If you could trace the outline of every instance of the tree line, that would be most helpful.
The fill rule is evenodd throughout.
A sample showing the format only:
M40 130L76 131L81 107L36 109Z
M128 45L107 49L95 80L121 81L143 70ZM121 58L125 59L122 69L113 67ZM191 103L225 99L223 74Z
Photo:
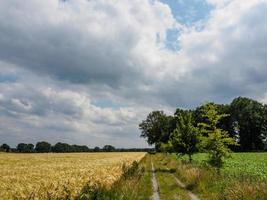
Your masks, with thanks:
M59 142L52 146L49 142L43 141L40 142L37 142L36 145L23 143L19 143L16 148L12 148L7 144L5 143L0 146L0 151L8 152L23 153L47 153L51 152L58 153L79 152L146 152L151 151L151 148L115 148L114 146L110 145L106 145L101 148L97 146L93 148L89 148L88 146L84 145L75 145L77 144L72 145L65 143Z
M140 123L139 127L141 131L141 136L147 139L148 144L155 145L156 151L173 152L180 154L188 154L190 162L192 159L192 155L197 152L207 152L209 155L209 163L217 167L222 166L223 158L228 156L230 151L261 151L266 150L267 144L266 140L267 136L267 105L261 103L255 100L243 97L237 97L229 104L217 104L213 102L208 102L199 106L194 109L176 109L174 115L168 116L162 111L154 111L148 114L147 118Z

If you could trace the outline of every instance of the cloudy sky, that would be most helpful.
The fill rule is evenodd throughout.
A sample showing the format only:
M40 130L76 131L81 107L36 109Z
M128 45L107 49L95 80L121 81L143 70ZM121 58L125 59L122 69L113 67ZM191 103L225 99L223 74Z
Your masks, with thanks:
M26 0L0 0L0 143L5 142L13 146L20 142L34 143L41 140L45 140L54 143L59 141L68 143L85 144L91 147L111 144L120 147L147 147L145 140L139 137L138 123L152 110L162 109L171 114L176 107L191 108L205 101L215 101L219 103L226 103L238 96L246 96L267 103L267 0L145 0Z

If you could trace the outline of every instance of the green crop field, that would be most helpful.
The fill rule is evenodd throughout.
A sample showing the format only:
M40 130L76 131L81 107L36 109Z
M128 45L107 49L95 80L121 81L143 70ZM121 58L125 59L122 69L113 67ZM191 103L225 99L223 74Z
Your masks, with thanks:
M241 173L256 176L259 178L266 179L267 181L267 153L234 153L231 158L227 159L223 170L226 172L230 172L238 174Z
M267 180L267 153L232 153L230 158L229 158L225 160L225 164L222 170L222 173L234 175L247 175L261 179ZM203 163L207 158L207 154L203 153L198 153L193 156L194 163L195 162L199 164ZM181 159L185 160L188 159L186 156L182 156Z

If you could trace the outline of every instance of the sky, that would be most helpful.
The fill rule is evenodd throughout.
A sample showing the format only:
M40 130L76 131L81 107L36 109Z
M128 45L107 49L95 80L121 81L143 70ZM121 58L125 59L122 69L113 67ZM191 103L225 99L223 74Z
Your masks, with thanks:
M163 110L168 114L173 114L176 108L193 108L206 101L214 101L218 103L230 103L234 97L245 96L267 104L267 0L145 0L48 0L44 1L32 0L1 0L0 5L0 143L7 143L14 147L20 142L33 143L44 140L53 144L57 142L66 142L70 144L82 144L91 147L109 144L119 147L147 147L146 139L140 138L139 124L152 110Z

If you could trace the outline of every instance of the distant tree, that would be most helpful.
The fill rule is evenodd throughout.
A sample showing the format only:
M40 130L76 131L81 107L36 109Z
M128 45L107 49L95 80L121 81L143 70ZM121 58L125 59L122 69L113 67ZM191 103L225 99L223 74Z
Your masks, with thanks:
M84 145L80 146L79 145L80 152L89 152L90 150L88 146Z
M57 153L62 152L60 153L67 152L71 152L72 149L70 145L66 143L63 143L59 142L55 144L52 149L53 152L59 152Z
M103 151L108 152L112 152L116 150L115 147L114 147L111 145L106 145L103 147Z
M47 142L43 141L41 142L37 142L36 146L35 147L35 151L39 153L41 153L50 152L51 148L51 144Z
M96 146L93 151L96 152L100 152L101 148L100 150L100 147Z
M9 144L8 146L5 142L4 144L2 144L0 148L4 150L5 152L9 152L11 150Z
M82 146L83 152L89 152L90 150L88 146L84 145Z
M174 152L188 155L190 163L192 160L192 155L196 152L198 151L197 146L197 145L199 141L198 136L198 132L197 128L193 125L192 117L192 113L188 111L189 112L180 112L177 117L177 123L176 128L171 135L170 140L170 142Z
M26 152L27 148L27 144L23 143L19 143L17 146L17 148L16 148L18 152L22 152L20 153Z
M29 153L34 152L34 145L30 143L30 144L23 143L19 143L17 146L16 150L19 152L24 153Z
M29 153L34 152L34 145L30 143L28 144L27 144L25 152Z
M139 129L141 130L141 137L142 137L146 138L149 145L151 145L155 144L156 151L157 150L159 150L161 143L167 143L169 139L171 133L175 128L175 122L173 117L172 116L168 116L162 111L154 111L150 113L149 114L146 119L142 121L139 125Z
M230 105L230 110L231 118L232 122L236 124L239 132L240 138L240 147L242 151L259 150L264 150L264 140L267 136L267 106L254 100L247 98L241 97L237 97L239 98L234 99Z
M81 145L83 146L79 145L71 145L71 151L74 152L88 152L91 150L85 145Z
M202 117L206 121L198 124L198 125L201 135L200 139L201 139L200 147L209 154L209 161L208 159L209 164L210 164L218 169L222 167L223 165L223 158L228 157L231 150L229 149L229 145L235 145L235 140L228 135L227 131L225 131L218 127L219 121L228 115L224 114L219 114L216 106L212 103L206 103L202 108Z

